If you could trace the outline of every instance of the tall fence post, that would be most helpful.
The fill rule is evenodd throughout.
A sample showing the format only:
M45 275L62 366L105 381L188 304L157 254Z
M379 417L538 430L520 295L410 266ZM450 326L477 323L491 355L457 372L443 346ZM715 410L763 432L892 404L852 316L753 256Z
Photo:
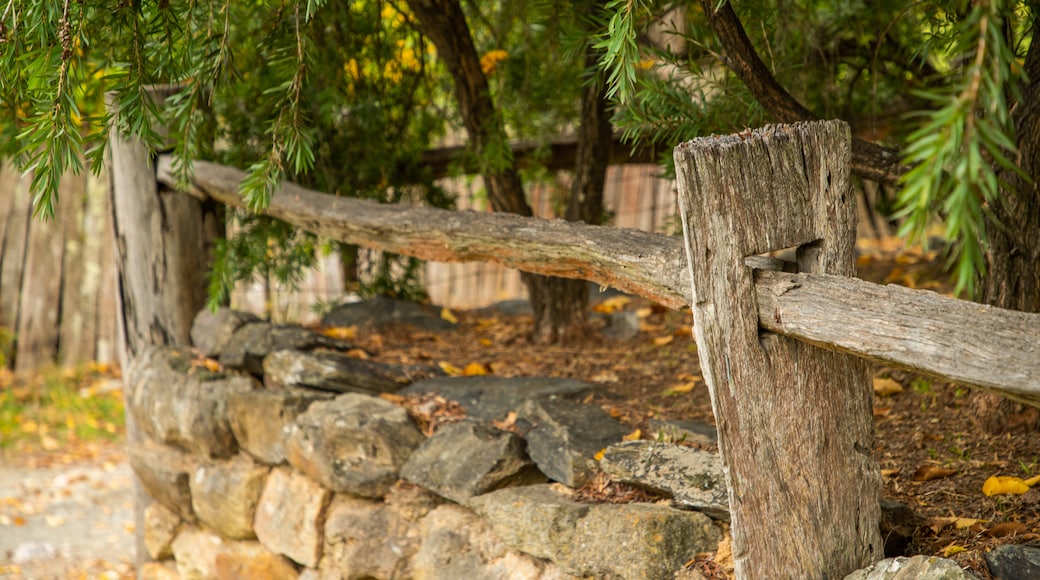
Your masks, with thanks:
M122 332L122 346L117 350L127 383L134 380L133 360L150 346L189 346L193 318L206 302L206 273L210 268L214 238L223 231L223 214L192 197L159 187L151 152L140 139L120 134L113 127L110 139L112 166L111 202L119 278L119 300L118 325ZM138 568L149 559L143 541L143 513L148 497L135 475L134 479L137 562ZM141 443L143 436L134 423L128 405L126 416L127 443L130 448ZM156 87L149 90L149 96L161 103L176 91L176 87ZM119 112L113 94L108 103L110 112Z
M725 464L732 520L733 549L737 578L840 578L881 558L884 549L878 527L880 474L873 456L872 388L867 364L851 356L825 350L759 329L754 274L749 257L795 246L799 271L853 276L856 203L849 184L850 134L847 124L833 121L767 127L732 136L700 138L681 145L674 151L681 213L694 295L695 332L702 372L708 385L719 434L720 451Z

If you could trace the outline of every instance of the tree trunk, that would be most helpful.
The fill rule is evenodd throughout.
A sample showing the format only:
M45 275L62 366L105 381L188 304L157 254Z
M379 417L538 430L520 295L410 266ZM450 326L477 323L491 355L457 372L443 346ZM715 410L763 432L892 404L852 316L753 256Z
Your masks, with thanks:
M572 186L565 217L569 221L580 221L594 225L601 224L603 216L603 190L613 145L610 104L607 99L603 80L598 74L595 81L587 84L582 95L581 122L577 137L577 149ZM587 334L587 317L589 297L588 283L581 280L556 278L547 280L537 289L545 294L531 301L535 308L535 339L540 342L569 342ZM590 46L586 52L586 70L595 71L599 55ZM535 286L529 285L533 297Z
M490 95L487 79L482 69L465 16L457 0L408 0L408 5L415 14L419 30L432 41L453 78L462 119L477 156L510 151L507 137ZM521 278L528 290L534 314L534 337L537 342L555 342L583 334L585 329L587 297L583 296L585 286L579 292L576 282L550 279L527 273L521 273ZM497 165L489 160L482 174L492 209L527 216L534 215L525 195L514 157L508 155L508 161ZM588 200L583 187L580 197ZM583 155L578 152L578 166ZM606 158L609 162L609 147Z
M1004 171L1001 176L1008 185L1003 191L1002 202L991 207L992 214L987 221L987 239L986 258L988 271L983 282L983 302L1002 308L1027 312L1040 312L1040 43L1033 43L1028 52L1024 68L1030 82L1022 88L1022 99L1012 111L1017 134L1018 164L1030 181L1011 171ZM977 392L972 395L971 403L978 421L987 430L997 433L1019 428L1036 429L1040 426L1040 414L1037 410L989 393Z

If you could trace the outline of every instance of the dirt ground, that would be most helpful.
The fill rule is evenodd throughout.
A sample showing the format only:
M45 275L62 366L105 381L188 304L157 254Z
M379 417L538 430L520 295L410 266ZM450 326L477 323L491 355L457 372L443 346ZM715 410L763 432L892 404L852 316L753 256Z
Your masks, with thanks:
M1022 495L986 497L981 484L993 474L1027 478L1040 472L1040 439L1024 420L1001 435L987 432L974 415L970 390L891 369L876 368L877 387L883 390L873 405L878 437L876 453L884 478L883 496L908 504L922 519L909 548L909 553L947 556L987 579L983 553L1003 543L1037 543L1040 539L1040 492L1034 489ZM456 371L484 372L502 376L553 376L585 380L597 385L592 401L647 438L649 420L656 417L713 421L708 392L698 368L690 313L669 310L638 300L608 302L598 310L617 308L636 311L642 329L634 339L612 342L595 333L580 345L540 347L530 342L530 316L508 316L490 311L455 312L459 330L444 336L398 327L379 333L361 333L357 340L380 361L437 364ZM6 458L0 466L0 578L130 578L131 532L128 472L123 454L116 448L100 449L88 463L60 464L60 453L30 458ZM889 254L859 259L861 278L945 291L933 255ZM61 573L13 561L15 549L28 542L48 543L63 557ZM606 317L597 313L592 325L602 329Z

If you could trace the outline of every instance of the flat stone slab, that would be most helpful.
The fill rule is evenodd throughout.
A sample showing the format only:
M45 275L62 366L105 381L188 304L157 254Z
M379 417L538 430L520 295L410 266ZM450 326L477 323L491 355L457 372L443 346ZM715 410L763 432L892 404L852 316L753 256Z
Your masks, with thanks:
M517 425L523 432L528 444L528 453L540 470L551 479L572 487L579 487L592 478L598 468L594 460L598 452L619 441L628 432L627 428L598 407L567 400L552 400L543 399L526 401L517 410Z
M445 375L440 368L428 365L404 365L383 363L358 359L336 352L306 352L295 350L282 350L270 353L263 361L264 381L269 388L304 387L335 392L354 392L377 395L381 393L394 393L418 379Z
M484 421L491 421L504 418L510 411L516 411L524 401L546 399L551 400L578 399L592 392L593 386L582 381L544 377L515 377L469 376L436 378L418 381L398 392L403 395L435 392L463 407L468 417Z
M600 463L600 468L614 480L650 489L670 496L679 507L700 511L714 518L726 521L730 519L727 491L722 460L718 454L673 444L640 440L624 442L608 447Z
M380 329L391 324L407 324L420 329L435 332L453 331L456 325L440 317L440 308L434 306L422 305L411 302L381 296L358 302L336 306L323 318L322 323L327 326L345 327L354 326L365 329Z
M470 499L467 505L486 520L505 544L516 550L553 561L566 572L579 576L599 578L637 578L671 580L679 569L699 552L715 550L722 536L721 531L703 514L652 504L580 504L554 491L547 484L502 489Z
M170 447L157 444L147 439L129 444L129 462L148 495L185 521L194 523L195 515L192 506L189 480L194 467L191 456Z
M464 421L443 427L416 449L400 471L402 477L455 502L462 503L471 497L506 486L542 482L546 479L534 466L524 450L525 442L514 433L501 430L489 425L472 421Z
M911 558L903 557L886 559L876 563L864 569L858 570L846 576L844 580L975 580L977 577L961 568L957 563L951 560L932 556L919 555Z
M286 442L286 456L292 466L333 491L372 498L384 495L398 478L399 470L412 453L425 439L403 408L378 398L365 395L347 393L333 400L314 403L289 426Z
M278 325L261 321L244 324L237 329L221 348L219 362L226 367L245 370L258 376L264 373L263 360L270 353L281 350L299 350L306 351L322 348L346 351L357 348L354 344L325 336L308 329L294 325Z

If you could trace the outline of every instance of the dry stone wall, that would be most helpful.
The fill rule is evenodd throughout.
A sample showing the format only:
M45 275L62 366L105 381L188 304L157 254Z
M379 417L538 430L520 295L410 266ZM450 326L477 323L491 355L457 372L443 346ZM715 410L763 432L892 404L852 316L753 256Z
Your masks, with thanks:
M159 348L144 352L127 373L127 406L143 436L130 451L131 463L152 501L145 510L144 543L151 561L141 569L142 578L223 579L499 578L503 579L672 578L696 553L714 550L723 533L719 524L702 512L674 507L670 502L592 505L575 500L568 491L587 482L598 468L595 453L620 442L625 429L600 409L575 402L592 388L581 381L535 378L443 377L439 369L380 365L346 356L356 346L297 327L274 326L238 312L200 312L191 335L198 350ZM425 437L406 409L379 394L436 392L461 404L468 417ZM512 411L522 429L507 432L491 424ZM725 505L705 506L723 515Z

